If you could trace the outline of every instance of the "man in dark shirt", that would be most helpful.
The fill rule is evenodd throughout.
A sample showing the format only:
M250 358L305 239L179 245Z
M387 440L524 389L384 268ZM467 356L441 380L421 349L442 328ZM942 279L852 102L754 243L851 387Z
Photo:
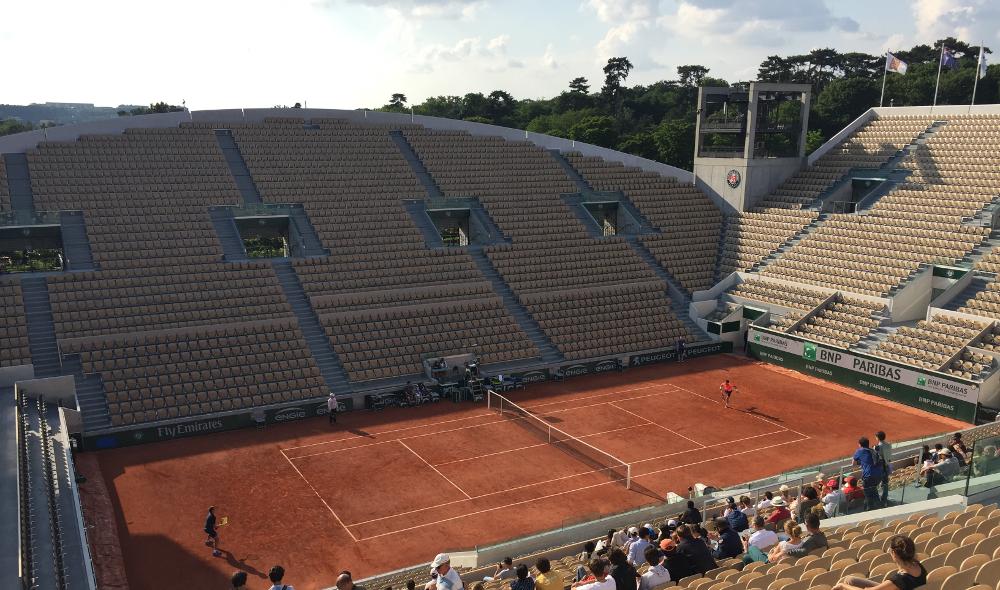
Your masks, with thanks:
M729 525L735 532L740 533L749 528L749 523L746 514L740 510L733 497L727 498L727 507L725 513L725 519L728 521Z
M667 538L660 541L660 549L663 554L665 560L664 564L670 574L671 580L679 580L694 573L687 561L683 556L678 553L676 545L672 539Z
M687 508L683 514L680 522L687 524L700 524L702 521L701 513L695 507L695 503L689 500L687 503Z
M715 521L715 538L718 543L717 549L713 553L714 559L725 559L740 556L743 552L743 545L739 534L731 528L726 518L717 518Z
M210 505L204 526L204 531L208 537L205 544L213 548L212 556L221 556L221 552L218 548L219 540L219 536L216 529L216 517L214 513L215 507Z
M675 532L680 541L676 550L688 563L693 572L703 574L708 571L717 567L716 563L707 544L699 540L694 539L689 525L680 525Z
M614 580L616 585L616 590L637 590L637 570L629 563L625 554L621 549L613 549L609 556L609 560L611 564L610 575Z
M799 548L785 551L785 555L798 558L803 556L816 549L824 548L828 547L828 543L824 533L820 529L820 517L814 513L808 513L805 518L805 523L808 534Z

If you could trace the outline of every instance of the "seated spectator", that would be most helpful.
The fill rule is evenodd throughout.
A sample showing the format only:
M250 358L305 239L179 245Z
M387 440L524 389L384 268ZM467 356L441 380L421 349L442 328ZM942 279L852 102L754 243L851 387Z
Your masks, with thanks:
M954 457L949 449L945 448L938 453L939 461L930 466L924 466L920 472L925 478L924 487L931 488L937 485L948 482L951 478L959 473L960 469L959 461Z
M247 576L246 572L238 571L233 573L231 577L231 582L232 588L237 589L246 589Z
M687 524L700 524L702 521L702 517L700 511L695 507L695 503L689 500L687 503L687 508L683 514L681 520L682 523Z
M673 533L677 526L678 522L674 519L671 519L666 522L660 527L659 541L666 539L670 539Z
M779 488L779 492L781 496L784 500L786 504L786 507L790 505L793 499L791 495L791 490L788 485L783 484Z
M645 561L644 557L645 549L650 546L649 537L649 530L643 527L638 532L639 538L629 545L627 559L628 563L635 567L637 567ZM621 590L621 586L619 583L619 590ZM611 565L615 565L614 560Z
M931 460L933 463L933 457L929 445L923 445L921 454L920 458L920 462L923 463L926 461Z
M858 478L851 476L846 478L842 491L846 502L850 503L855 501L864 500L864 491L858 484Z
M791 549L785 549L784 554L791 557L801 557L814 550L828 547L828 543L825 534L820 529L820 518L814 513L806 515L805 524L807 533L800 547Z
M773 499L773 493L770 491L766 491L764 499L760 501L757 505L757 510L766 510L771 508L771 503Z
M619 531L615 533L612 539L612 548L617 547L623 547L629 539L628 530L624 528Z
M732 496L727 499L727 507L724 512L724 518L729 522L729 527L737 533L739 533L749 528L749 523L746 514L742 512Z
M612 529L607 532L606 537L598 541L595 546L594 552L600 555L606 554L611 548L613 544L613 539L616 532Z
M772 547L768 554L768 562L773 563L786 556L788 552L801 548L803 543L802 532L802 527L791 520L787 520L784 526L784 530L789 539L784 541L780 541L776 546Z
M752 500L747 496L741 496L739 503L741 510L747 518L748 524L754 520L757 515L757 511L753 504Z
M751 547L755 547L761 551L766 552L772 547L778 543L780 539L775 532L765 528L765 519L759 515L754 521L754 531L746 541L746 548L748 551Z
M513 566L511 557L505 557L502 561L496 564L494 575L484 577L483 581L486 581L511 579L515 577L516 573ZM591 546L591 552L593 544L589 543Z
M726 559L739 556L743 553L743 545L739 534L731 528L729 521L725 518L719 518L715 520L715 533L712 538L718 541L716 550L712 553L715 559Z
M647 523L642 526L648 531L649 535L647 540L652 544L656 541L658 533L657 529L652 526L654 525Z
M962 439L962 432L957 432L952 436L947 445L947 449L951 451L952 456L958 461L960 467L965 467L968 463L970 459L968 450Z
M778 527L782 526L782 522L791 518L791 514L783 497L779 497L772 498L771 503L772 512L766 520L766 523Z
M646 561L649 565L648 570L641 575L639 583L638 590L651 590L655 587L671 582L672 579L669 571L665 564L665 558L656 547L650 547L646 548L645 555Z
M604 557L595 557L587 564L590 574L575 583L570 587L576 590L616 590L616 584L614 578L608 575L609 563Z
M939 455L945 446L941 443L936 443L933 450L931 452L932 458L936 463L939 459Z
M638 573L633 565L621 550L615 548L608 557L611 565L610 572L610 576L614 579L617 590L636 590Z
M338 577L335 584L337 590L364 590L363 588L354 584L352 576L349 571L343 571Z
M675 541L670 537L660 540L660 549L664 558L664 565L668 570L672 579L679 580L694 573L685 559L677 551Z
M528 566L524 564L520 564L516 567L515 572L516 578L510 582L510 586L511 590L535 590L535 580L529 576Z
M803 486L800 495L796 512L796 521L800 523L804 523L806 515L810 513L814 507L821 504L816 489L811 486Z
M840 490L835 479L828 480L823 489L823 495L821 499L824 506L825 517L831 518L837 515L844 497L843 493Z
M680 525L675 532L679 540L677 547L677 551L688 563L693 573L703 574L708 571L717 567L715 560L712 555L708 545L695 538L689 525Z
M435 577L433 588L437 590L463 590L464 585L458 573L455 569L450 567L450 556L442 553L436 556L431 565L431 572Z
M285 572L284 568L279 565L275 565L269 570L268 577L269 580L272 584L270 590L295 590L292 586L283 584L282 582Z
M578 555L579 562L588 563L593 556L596 550L596 544L592 541L587 541L584 546L584 550Z
M898 570L890 573L882 583L868 579L849 576L842 579L832 590L876 589L881 590L911 590L924 586L927 582L927 572L923 565L916 559L916 549L914 543L909 537L902 535L896 535L889 539L889 552Z
M973 459L972 463L974 476L982 476L997 472L999 464L997 454L997 447L993 445L988 445L976 449L976 455Z
M638 527L629 527L628 531L628 538L622 547L621 547L627 556L630 546L639 538L638 531Z
M534 585L536 590L564 590L564 583L562 577L557 573L552 573L550 561L546 558L542 557L537 560L535 566L539 573L535 580Z

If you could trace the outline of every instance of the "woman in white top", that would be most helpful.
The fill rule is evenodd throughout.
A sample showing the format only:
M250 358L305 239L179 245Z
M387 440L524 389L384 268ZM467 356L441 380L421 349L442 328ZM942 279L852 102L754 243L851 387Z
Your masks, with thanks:
M780 542L772 548L768 555L768 562L773 563L785 556L786 552L800 548L804 542L802 536L802 528L792 520L787 520L784 526L784 530L790 539Z
M823 490L823 495L821 499L823 503L825 512L827 517L830 518L834 517L838 513L840 505L843 499L843 495L838 486L831 487L828 481Z

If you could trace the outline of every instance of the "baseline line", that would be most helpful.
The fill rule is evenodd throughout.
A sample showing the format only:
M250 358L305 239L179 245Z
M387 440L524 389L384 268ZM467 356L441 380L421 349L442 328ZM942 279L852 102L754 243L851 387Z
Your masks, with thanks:
M689 441L695 444L701 449L706 448L706 445L672 430L656 422L647 419L631 411L620 407L614 402L608 402L609 405L621 411L646 421L647 423L662 429L674 435Z
M652 384L637 387L619 390L586 396L575 397L569 400L557 401L551 401L543 403L530 405L523 405L524 409L529 409L539 407L543 407L579 401L584 401L633 391L637 391L666 386L677 387L670 383L650 383Z
M337 521L351 537L356 542L360 541L343 522L337 514L311 483L282 451L282 454L290 465L304 482L329 511Z
M407 445L401 440L397 440L397 442L409 451L423 462L449 483L456 489L466 496L466 498L472 500L471 496L449 478L442 473L433 465L428 462L419 454Z

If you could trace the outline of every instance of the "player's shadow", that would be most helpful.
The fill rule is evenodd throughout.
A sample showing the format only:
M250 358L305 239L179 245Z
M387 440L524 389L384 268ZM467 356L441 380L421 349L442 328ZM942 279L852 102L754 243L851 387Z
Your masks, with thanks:
M364 430L355 428L348 428L347 431L355 436L369 438L374 438L374 435Z
M739 410L745 413L767 419L773 421L778 422L782 422L781 418L764 413L759 411L754 405L743 410Z
M232 553L224 549L221 550L221 551L228 564L237 570L246 572L250 576L257 577L263 579L267 577L265 573L246 563L246 559L252 559L252 556L248 556L238 560Z

